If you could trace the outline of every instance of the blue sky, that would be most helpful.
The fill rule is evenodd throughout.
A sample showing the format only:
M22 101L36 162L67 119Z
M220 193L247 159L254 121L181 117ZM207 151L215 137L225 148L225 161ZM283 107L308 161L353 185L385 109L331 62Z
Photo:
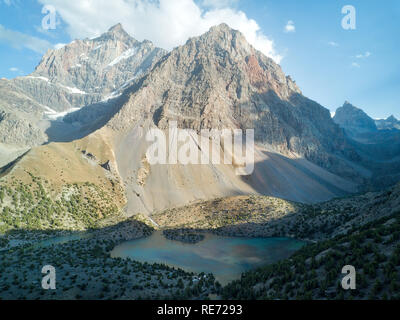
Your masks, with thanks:
M336 1L311 0L255 1L233 0L160 0L160 3L148 0L116 0L112 1L98 0L69 1L55 0L0 0L0 77L10 78L31 73L46 50L58 44L68 43L75 38L89 37L103 32L114 23L121 22L130 34L139 40L146 38L167 49L183 43L188 37L200 34L210 26L223 21L243 32L257 48L279 60L283 70L295 80L305 95L333 111L346 100L361 108L374 118L385 118L392 114L400 119L400 61L399 57L400 1L396 0L379 1L375 0L364 1L358 0ZM46 4L54 5L57 12L57 25L55 30L42 30L42 7ZM349 4L356 8L356 30L344 30L340 24L344 16L341 12L342 7Z

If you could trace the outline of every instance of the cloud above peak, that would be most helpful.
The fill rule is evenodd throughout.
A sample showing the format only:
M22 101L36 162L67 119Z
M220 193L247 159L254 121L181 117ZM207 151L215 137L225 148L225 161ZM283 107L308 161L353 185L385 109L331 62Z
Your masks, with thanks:
M368 50L367 52L364 53L366 54L359 54L355 56L357 59L369 58L367 57L371 56L371 54Z
M285 32L288 33L295 32L296 29L295 26L294 22L291 20L289 20L286 25L284 29Z
M0 26L0 42L6 43L14 48L19 49L26 48L38 53L43 54L49 49L53 47L51 43L45 40L32 36L14 30L8 29L1 25Z
M256 21L247 17L245 13L232 7L237 2L233 0L219 0L215 3L206 0L200 5L193 0L160 0L156 1L150 0L91 0L75 1L53 0L37 0L42 4L52 4L56 9L58 14L67 25L67 31L72 39L98 36L111 26L121 22L126 31L139 40L149 39L158 46L169 50L186 42L188 38L200 35L208 31L210 27L224 22L233 28L241 31L249 42L256 48L279 63L283 57L276 52L273 40L267 37L261 30Z
M327 43L329 44L328 45L332 46L333 47L338 47L339 45L337 42L331 41Z

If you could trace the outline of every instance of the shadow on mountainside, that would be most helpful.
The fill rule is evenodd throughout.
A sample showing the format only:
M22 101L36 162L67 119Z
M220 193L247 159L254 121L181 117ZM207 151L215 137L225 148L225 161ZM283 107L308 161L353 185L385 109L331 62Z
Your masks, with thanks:
M292 159L277 153L272 152L262 151L265 156L265 160L254 163L254 172L248 176L242 176L242 180L253 187L258 193L305 203L314 203L328 200L332 198L345 196L357 192L357 184L341 178L323 169L303 158Z
M127 219L110 225L91 228L81 231L77 231L65 229L52 230L46 229L13 229L5 232L4 235L8 240L27 241L34 243L44 241L45 245L57 244L75 240L88 239L102 240L109 239L117 242L126 241L149 235L154 229L146 224L133 218L129 218Z
M6 165L2 167L0 167L0 178L7 175L14 166L30 151L28 149L28 151L24 153L20 156L14 160L10 162Z
M176 209L175 213L182 216L187 212L190 216L191 212L197 212L197 217L192 219L193 228L189 228L189 221L184 221L174 220L168 230L177 230L186 229L192 232L210 232L227 236L258 237L291 237L306 240L322 240L331 238L339 234L344 234L356 226L361 226L400 212L400 204L398 196L400 188L399 184L383 192L371 193L334 199L326 202L310 205L291 202L288 206L283 206L280 199L256 196L229 199L228 205L232 203L231 207L227 208L218 204L218 201L224 201L224 199L218 199ZM167 211L154 219L158 221L166 221L168 226L171 222L170 214L175 211Z
M48 143L53 142L68 142L86 137L87 136L105 126L120 110L129 100L130 95L141 87L145 77L142 77L135 82L130 86L124 90L120 96L110 99L106 101L88 105L80 109L65 116L62 121L50 121L50 127L44 132L48 135L49 139Z
M280 153L293 152L316 165L332 173L349 181L359 184L364 191L373 190L381 190L398 182L400 177L400 132L396 131L377 132L373 137L364 137L364 141L357 141L348 136L332 119L329 111L316 102L305 97L298 93L294 93L286 100L279 97L275 91L270 89L265 92L254 93L248 102L239 106L236 112L242 123L242 129L255 128L255 141L260 144L271 145ZM329 183L324 182L325 187L336 193L343 194L343 190ZM255 112L258 116L255 120L249 117L250 112ZM303 160L295 161L291 159L286 159L291 162L299 164ZM263 164L255 164L261 169Z

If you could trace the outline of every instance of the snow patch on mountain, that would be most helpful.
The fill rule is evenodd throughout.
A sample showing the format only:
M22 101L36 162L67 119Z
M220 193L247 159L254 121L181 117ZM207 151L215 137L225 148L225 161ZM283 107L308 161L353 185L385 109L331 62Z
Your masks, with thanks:
M81 108L71 108L62 112L57 112L54 110L50 108L45 106L45 108L49 111L45 112L45 119L55 121L62 121L64 117L68 114L76 111L80 109Z
M41 76L26 76L26 78L30 78L43 80L44 81L49 82L49 79L45 77Z
M136 48L131 48L125 51L119 56L112 61L108 66L115 66L113 65L117 64L123 60L127 59L136 54L137 50Z
M60 84L60 86L66 89L71 93L76 94L80 94L84 95L87 93L75 87L70 87L63 85Z

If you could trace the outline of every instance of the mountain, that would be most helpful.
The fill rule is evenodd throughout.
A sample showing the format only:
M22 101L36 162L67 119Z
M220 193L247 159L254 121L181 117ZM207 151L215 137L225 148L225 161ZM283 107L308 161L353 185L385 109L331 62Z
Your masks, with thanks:
M76 40L56 50L50 50L45 54L33 73L24 77L20 77L10 80L0 79L0 89L2 96L0 103L0 141L3 145L3 149L17 149L25 151L29 147L55 140L75 129L71 126L67 126L61 123L53 124L54 120L62 119L67 113L87 105L92 105L96 103L105 104L111 99L117 97L132 82L150 70L153 65L167 52L162 49L158 48L148 41L139 42L126 33L119 23L95 39ZM0 167L16 155L11 154L5 155L6 151L0 158Z
M400 120L397 119L392 115L387 118L388 119L383 119L375 120L376 125L379 130L391 130L395 129L400 130Z
M16 83L43 105L52 106L55 111L62 111L74 107L78 107L105 100L118 94L117 90L125 87L134 79L147 72L158 59L166 53L163 49L157 48L149 41L139 42L124 31L121 24L117 24L100 36L93 39L77 40L57 50L50 50L45 54L33 73L29 77L17 78ZM50 87L52 94L48 95L46 90L37 89L41 87ZM63 92L54 98L54 87Z
M240 32L220 24L201 36L192 38L156 61L151 69L122 88L118 94L106 101L95 102L68 114L62 122L54 122L47 132L53 129L54 124L74 127L81 135L56 140L60 142L33 148L23 157L3 170L3 181L21 180L31 184L31 175L47 178L52 197L57 197L67 190L73 193L72 184L84 185L89 182L99 186L112 198L115 192L119 201L114 205L128 215L142 213L146 214L195 201L244 194L263 194L299 202L313 203L356 192L373 174L372 169L366 167L353 140L332 119L328 110L303 95L294 81L284 74L280 66L251 46ZM254 171L248 176L236 175L240 163L234 159L232 164L151 164L146 153L151 143L145 138L150 129L161 129L169 138L169 128L174 122L179 129L193 129L190 139L196 144L194 135L204 129L254 129L255 142ZM53 81L65 71L58 63L47 63L48 58L44 58L35 75ZM110 34L125 38L126 34L117 26L100 38L109 39ZM79 79L67 72L63 77L70 79L69 86L80 86ZM76 64L81 48L67 59ZM231 153L221 142L222 158ZM97 94L96 90L81 86L79 90L86 90L87 94ZM108 58L102 65L107 67L112 59ZM105 80L104 90L112 90ZM198 145L202 152L209 152ZM102 66L96 74L102 74ZM82 41L101 41L95 39Z
M374 120L367 115L363 110L356 107L347 101L343 105L343 106L337 109L334 117L333 118L334 122L336 123L346 130L347 133L351 136L368 132L375 132L378 130Z
M355 169L341 158L357 160L357 155L347 142L344 133L332 120L328 110L303 96L294 81L283 73L279 65L249 45L242 34L223 24L212 28L202 36L189 39L185 45L176 48L157 62L152 70L127 89L113 109L114 114L107 115L108 120L104 126L95 132L96 137L106 141L113 154L113 159L106 159L119 174L126 190L128 202L127 210L131 213L138 212L148 213L199 199L206 199L234 194L263 193L299 201L312 202L322 200L355 191L357 187L354 181L362 181ZM150 128L159 128L166 132L173 121L177 122L178 128L193 129L196 133L203 129L255 129L255 170L252 175L244 177L235 175L235 167L231 165L149 165L146 153L149 144L144 137ZM65 120L86 125L85 119L97 122L97 107L89 106L69 115ZM341 177L352 177L352 182Z
M354 106L346 100L342 107L337 109L333 118L334 122L336 123L346 130L347 134L353 137L367 133L374 133L378 130L389 130L396 129L400 130L400 121L398 120L392 115L386 119L375 120L370 117L361 109Z
M374 120L370 117L362 110L353 106L347 101L343 106L337 109L336 113L333 119L337 123L345 130L346 134L350 137L349 142L360 157L359 165L363 168L368 176L368 180L365 183L366 190L378 190L392 185L398 182L400 178L400 131L395 129L398 121L392 116L385 120Z

